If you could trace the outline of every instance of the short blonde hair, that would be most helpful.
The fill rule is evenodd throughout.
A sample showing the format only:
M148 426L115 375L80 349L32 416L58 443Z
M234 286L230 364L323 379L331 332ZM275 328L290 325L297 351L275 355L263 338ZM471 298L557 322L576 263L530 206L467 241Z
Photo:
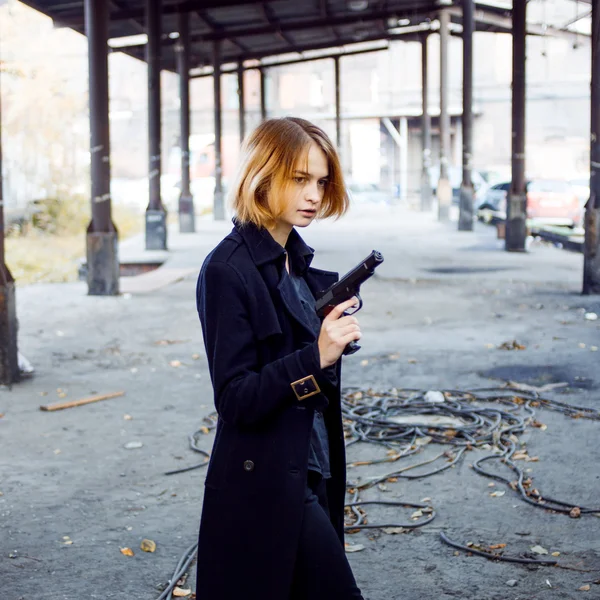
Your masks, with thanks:
M290 184L299 162L308 159L309 148L313 142L325 153L328 165L328 180L318 215L319 218L338 217L344 214L348 208L349 198L344 182L340 160L336 150L326 133L315 125L303 119L292 117L265 120L246 139L242 148L242 159L230 193L230 198L238 221L243 224L251 222L262 228L272 229L285 208L283 204L283 193Z

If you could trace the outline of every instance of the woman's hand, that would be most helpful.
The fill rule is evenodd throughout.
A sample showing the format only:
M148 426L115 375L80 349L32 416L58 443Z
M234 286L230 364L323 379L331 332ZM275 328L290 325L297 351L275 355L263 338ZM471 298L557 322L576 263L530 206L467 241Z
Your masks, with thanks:
M320 366L322 369L330 366L336 363L341 356L348 343L359 340L361 336L360 328L357 319L353 316L343 316L343 313L359 303L355 297L334 307L328 315L323 320L318 340L318 345L320 357Z

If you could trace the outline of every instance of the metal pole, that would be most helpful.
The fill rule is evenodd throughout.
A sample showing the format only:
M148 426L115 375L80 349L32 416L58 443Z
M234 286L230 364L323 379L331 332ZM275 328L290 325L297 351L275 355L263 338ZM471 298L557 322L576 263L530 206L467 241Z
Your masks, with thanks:
M222 183L222 121L221 98L221 41L217 40L213 42L213 65L214 73L213 77L214 89L214 127L215 143L214 147L215 173L215 185L213 214L215 220L225 220L225 210Z
M17 337L17 323L14 279L5 263L3 184L2 173L2 139L1 110L0 106L0 385L6 385L10 386L19 380Z
M441 11L439 15L440 27L440 116L439 120L440 138L440 176L437 188L438 212L438 219L442 221L448 220L452 198L452 190L448 176L448 159L450 152L450 120L448 112L448 54L449 32L450 14L446 11Z
M432 190L429 170L431 166L431 118L429 114L428 103L428 47L427 49L428 38L428 34L421 34L421 41L422 73L422 163L421 186L421 211L430 211L432 203Z
M524 252L527 234L526 217L526 205L527 207L525 172L525 126L526 92L526 16L527 0L514 0L513 5L513 73L512 96L512 182L507 205L507 216L505 238L505 249L509 251Z
M266 77L265 72L263 68L259 68L260 80L260 102L261 118L261 122L267 119L266 94Z
M149 142L149 203L146 213L146 250L167 250L167 240L166 212L161 200L161 91L160 83L161 67L161 18L162 0L146 0L146 11L148 42L146 48L146 57L148 69L148 120Z
M182 12L178 15L179 23L179 38L175 50L177 54L177 64L180 86L180 126L181 168L181 192L179 200L179 225L181 233L193 233L195 229L195 217L193 197L190 188L190 100L189 67L190 42L189 33L189 14Z
M237 75L238 79L239 123L239 130L240 144L242 143L245 137L245 102L244 79L244 72L243 61L238 62L238 68Z
M462 134L463 146L462 157L463 173L461 186L458 228L459 231L472 231L474 214L474 192L472 180L472 164L473 124L473 35L475 27L474 10L474 0L463 0L463 103Z
M107 4L101 0L85 0L85 27L88 40L89 88L91 204L91 219L86 235L87 279L88 295L119 295L119 286L118 234L112 222L110 184L109 88L108 61L108 32L109 16Z
M591 47L592 51L591 96L591 111L590 180L590 197L586 205L585 221L584 268L583 294L600 294L600 7L597 1L592 1L592 26Z
M340 58L336 56L334 60L335 99L335 114L336 136L336 145L339 153L341 150L342 143L341 132L341 107L340 84Z

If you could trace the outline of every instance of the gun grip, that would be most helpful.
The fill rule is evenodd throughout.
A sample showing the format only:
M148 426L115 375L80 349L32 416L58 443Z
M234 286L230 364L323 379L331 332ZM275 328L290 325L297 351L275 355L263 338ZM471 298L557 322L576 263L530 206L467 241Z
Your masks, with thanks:
M354 341L351 341L346 347L343 353L343 355L350 355L355 353L362 347Z

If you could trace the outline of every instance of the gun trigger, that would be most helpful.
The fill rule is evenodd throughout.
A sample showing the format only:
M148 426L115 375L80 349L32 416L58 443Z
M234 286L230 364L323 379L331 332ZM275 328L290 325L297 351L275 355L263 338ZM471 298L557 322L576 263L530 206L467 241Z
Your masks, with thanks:
M348 311L346 311L346 315L351 315L359 311L363 306L363 302L361 297L359 293L357 293L353 295L358 299L359 303L358 307L354 308L352 308Z

